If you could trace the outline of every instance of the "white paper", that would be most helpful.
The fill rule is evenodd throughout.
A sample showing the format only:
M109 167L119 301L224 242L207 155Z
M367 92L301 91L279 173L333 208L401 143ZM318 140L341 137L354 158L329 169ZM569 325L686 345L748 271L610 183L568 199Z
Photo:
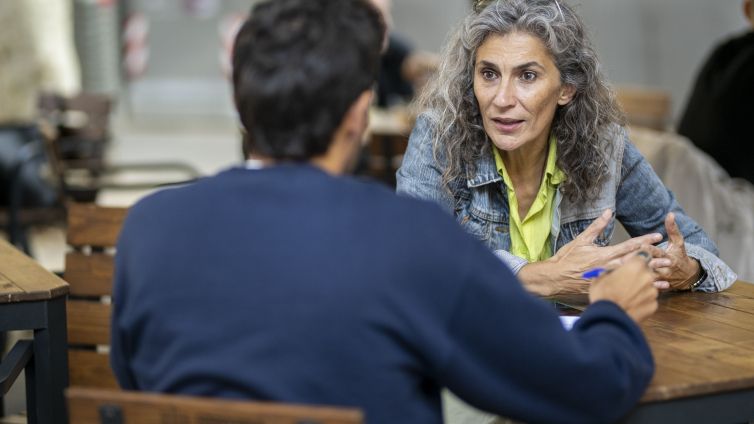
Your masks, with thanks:
M566 330L571 330L571 329L576 322L581 317L577 316L560 316L561 323Z

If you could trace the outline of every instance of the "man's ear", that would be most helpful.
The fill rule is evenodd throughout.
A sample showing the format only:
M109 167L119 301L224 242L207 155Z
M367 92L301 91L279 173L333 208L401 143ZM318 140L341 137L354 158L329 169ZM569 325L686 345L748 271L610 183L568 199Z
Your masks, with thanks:
M561 87L559 96L558 100L558 104L562 106L567 105L573 98L576 92L576 88L572 85L566 84Z
M352 104L346 114L346 128L349 138L353 138L361 140L368 125L369 121L369 109L372 103L373 94L373 90L369 89L362 92Z

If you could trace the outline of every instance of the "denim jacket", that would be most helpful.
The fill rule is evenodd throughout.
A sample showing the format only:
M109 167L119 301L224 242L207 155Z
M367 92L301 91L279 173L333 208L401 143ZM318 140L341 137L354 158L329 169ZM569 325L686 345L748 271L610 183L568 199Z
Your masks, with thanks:
M608 208L612 209L616 218L632 237L655 232L663 234L664 240L658 246L664 248L668 244L664 221L668 212L674 212L677 224L685 239L685 247L689 256L698 260L708 276L696 289L711 292L724 290L734 283L738 276L717 256L718 249L698 224L688 217L646 161L630 141L624 128L616 126L608 136L613 150L608 163L609 169L598 198L588 203L571 201L559 188L556 194L550 238L553 253L571 241ZM444 209L454 215L459 223L470 233L481 240L517 273L528 262L510 253L511 241L509 230L509 208L504 183L496 169L493 156L489 150L476 164L476 173L463 183L452 187L452 195L443 188L441 182L442 166L435 161L429 117L421 115L411 135L401 168L397 171L397 193L435 201ZM614 218L596 241L596 245L605 246L610 243L615 226Z

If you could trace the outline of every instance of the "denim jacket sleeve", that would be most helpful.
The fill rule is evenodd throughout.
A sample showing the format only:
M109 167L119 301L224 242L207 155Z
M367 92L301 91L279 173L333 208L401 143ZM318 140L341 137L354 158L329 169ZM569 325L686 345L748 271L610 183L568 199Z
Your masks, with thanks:
M406 196L433 201L439 205L447 212L453 214L455 207L453 196L442 187L442 173L440 164L435 159L433 152L433 137L429 118L425 115L420 115L409 138L408 146L403 158L403 162L396 174L397 185L396 192Z
M675 199L671 191L666 188L649 164L630 141L626 133L622 131L624 147L621 169L621 178L616 200L616 216L632 237L655 232L661 233L665 240L659 246L665 248L668 242L664 222L666 216L670 211L675 214L677 226L684 237L687 254L698 261L707 273L707 277L696 290L707 292L715 292L725 290L736 281L737 276L718 256L718 248L698 224L685 213Z
M498 258L510 268L513 273L517 275L522 268L529 263L527 260L517 256L507 251L502 249L498 249L493 252Z

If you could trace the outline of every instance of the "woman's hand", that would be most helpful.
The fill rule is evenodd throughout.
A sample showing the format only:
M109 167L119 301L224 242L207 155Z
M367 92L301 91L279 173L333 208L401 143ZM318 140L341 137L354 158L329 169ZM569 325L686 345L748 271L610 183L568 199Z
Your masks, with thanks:
M657 258L662 257L654 261L649 265L653 267L661 282L668 282L664 285L658 285L658 287L667 289L680 290L688 289L699 277L701 270L699 262L687 255L684 242L684 238L679 229L676 223L674 214L671 212L666 216L665 225L668 236L668 244L665 250L653 246L649 248L650 253Z
M578 236L558 251L551 258L541 262L530 263L523 267L518 275L530 291L543 296L567 293L584 293L588 291L590 284L581 277L584 272L595 267L614 266L621 262L623 258L645 246L662 241L662 235L658 233L653 233L633 238L616 245L603 247L598 246L593 243L609 223L613 212L608 208ZM665 256L667 252L663 251L661 255Z

